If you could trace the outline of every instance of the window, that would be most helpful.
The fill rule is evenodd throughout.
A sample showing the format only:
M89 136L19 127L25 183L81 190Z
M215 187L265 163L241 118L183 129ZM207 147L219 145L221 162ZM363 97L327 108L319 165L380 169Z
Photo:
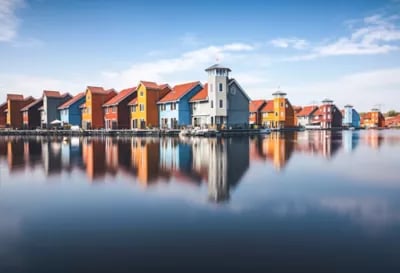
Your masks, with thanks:
M275 116L278 117L278 112L275 112Z
M223 84L221 83L219 83L219 91L222 92L223 90Z
M221 98L219 101L219 107L222 108L223 108L223 101Z
M328 119L332 118L331 117L330 113L329 115L328 113Z
M213 101L211 99L211 106L209 107L213 108L214 104L213 106Z
M332 109L328 108L328 112L332 111L330 110Z
M115 105L112 110L112 112L115 112L113 113L117 112L117 107Z
M288 108L288 104L286 102L286 108Z
M176 103L172 103L171 106L171 110L176 110Z
M167 110L166 109L166 104L161 104L160 106L160 110L163 111Z
M282 110L281 114L282 118L284 116L284 112Z
M144 110L144 104L140 104L139 108L140 106L140 112L143 112Z
M142 90L140 93L140 96L144 96L144 92Z
M133 109L130 111L135 112L136 112L137 108L136 104L135 106L134 104L131 109Z
M210 92L214 91L213 90L213 86L214 85L210 84Z
M282 103L281 101L280 106L283 107L283 102Z

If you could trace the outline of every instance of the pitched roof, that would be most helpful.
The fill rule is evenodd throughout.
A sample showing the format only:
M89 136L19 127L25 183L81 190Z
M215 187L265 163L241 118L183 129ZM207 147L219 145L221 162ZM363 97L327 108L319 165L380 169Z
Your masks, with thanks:
M314 116L321 116L325 113L323 113L323 109L320 107L319 106L318 110L317 110L313 113L311 114Z
M92 94L106 94L107 92L103 87L91 86L87 86L87 90L88 89L90 90Z
M204 84L203 88L195 95L190 99L190 102L206 100L208 99L208 84Z
M267 100L265 105L262 107L260 111L263 112L273 112L274 110L274 105L273 100Z
M140 83L144 85L146 88L153 89L160 89L160 87L157 83L149 81L140 81Z
M197 82L192 82L176 85L172 88L172 90L163 97L159 102L160 103L168 102L173 101L177 101L189 92L195 87L201 84L200 82L196 81Z
M61 95L59 91L54 91L44 90L43 92L43 96L50 97L55 97L53 98L61 97Z
M85 93L84 92L80 92L82 93L79 93L69 100L65 102L65 103L58 107L59 110L63 109L67 109L68 108L73 104L80 100L81 98L85 97Z
M122 101L127 97L134 93L138 89L135 87L131 87L133 88L128 88L123 90L115 96L109 100L105 103L104 102L103 107L106 106L111 106L119 104Z
M307 106L303 107L301 111L296 114L296 116L310 116L313 112L317 110L319 108L316 106Z
M250 100L249 111L250 112L255 112L259 111L262 106L263 106L265 102L266 104L266 100L252 100L251 102Z
M0 108L2 108L9 105L6 105L9 103L5 102L4 103L0 105Z
M130 105L137 105L137 97L133 99L127 104Z
M32 107L43 101L43 98L40 98L27 105L21 109L21 112L27 111Z
M24 99L23 95L19 94L7 94L7 100L24 100Z

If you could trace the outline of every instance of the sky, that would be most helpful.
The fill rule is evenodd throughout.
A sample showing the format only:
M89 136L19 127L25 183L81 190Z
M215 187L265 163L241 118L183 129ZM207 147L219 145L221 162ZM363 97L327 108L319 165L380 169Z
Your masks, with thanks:
M20 93L40 97L43 90L57 90L74 94L84 91L87 85L96 85L119 90L137 85L140 79L173 85L191 81L207 81L207 74L203 70L217 62L232 68L231 77L235 78L252 99L270 99L273 92L279 89L284 91L293 105L319 104L324 98L332 98L339 107L352 103L359 111L367 111L377 107L384 111L392 109L400 110L400 0L374 0L299 1L291 0L249 1L221 0L216 1L140 0L136 1L72 0L0 0L0 101L5 101L6 93Z

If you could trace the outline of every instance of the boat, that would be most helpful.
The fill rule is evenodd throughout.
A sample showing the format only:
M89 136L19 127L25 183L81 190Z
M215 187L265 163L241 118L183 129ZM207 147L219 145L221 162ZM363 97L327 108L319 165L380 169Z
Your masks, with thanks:
M263 128L259 130L259 134L270 134L271 133L271 129L267 128Z
M180 131L179 136L182 137L191 135L191 130L187 129L184 129Z

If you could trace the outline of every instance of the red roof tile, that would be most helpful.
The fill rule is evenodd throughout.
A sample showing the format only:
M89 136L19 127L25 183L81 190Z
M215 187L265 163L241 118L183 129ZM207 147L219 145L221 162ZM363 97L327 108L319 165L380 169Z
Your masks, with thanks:
M206 100L208 99L208 84L205 84L203 88L204 89L202 89L195 95L191 98L190 102Z
M260 111L260 109L266 102L266 100L252 100L250 103L249 108L249 112L256 112Z
M323 113L323 110L320 106L317 111L316 111L311 115L316 116L321 116L325 113Z
M105 94L108 92L102 87L90 86L86 86L88 87L86 88L90 90L92 94Z
M84 92L80 92L82 93L79 93L69 100L65 102L65 103L58 107L59 110L63 109L67 109L68 108L73 104L80 100L81 98L85 97L85 93Z
M115 96L109 100L105 103L104 102L103 107L106 106L110 106L119 104L119 103L127 97L136 92L137 88L135 87L131 88L128 88L123 90Z
M21 109L21 112L27 111L32 107L43 101L43 98L40 98L27 105Z
M202 84L201 83L197 81L198 82L193 82L176 85L172 88L172 90L163 97L159 102L160 103L168 102L173 101L177 101L189 92L195 87L198 85Z
M273 100L267 100L265 105L261 108L260 112L273 112L274 110L274 104Z
M310 116L314 111L318 109L318 107L316 106L307 106L303 107L301 111L296 114L296 116Z
M24 100L24 99L23 95L17 94L7 94L7 100Z
M50 97L55 97L53 98L61 97L61 95L59 91L52 91L44 90L43 92L43 96Z
M157 83L148 81L140 81L140 83L144 85L146 88L153 89L160 89L160 87Z
M129 102L128 105L137 105L137 98L135 98Z

